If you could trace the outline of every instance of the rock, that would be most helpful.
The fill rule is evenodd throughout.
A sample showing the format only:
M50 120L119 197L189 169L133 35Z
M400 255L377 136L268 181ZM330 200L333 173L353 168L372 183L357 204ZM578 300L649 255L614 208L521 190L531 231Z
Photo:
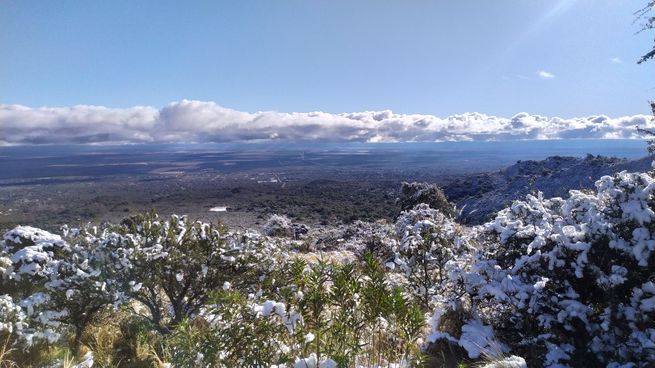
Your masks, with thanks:
M511 204L514 200L523 198L528 194L539 191L543 192L545 197L566 196L571 189L592 189L600 177L624 170L633 171L648 171L653 158L647 157L636 160L631 160L609 157L588 155L584 158L553 156L541 161L528 160L521 161L503 170L467 176L453 181L443 187L443 191L448 199L456 204L459 211L458 220L468 224L480 224L490 220L497 211Z

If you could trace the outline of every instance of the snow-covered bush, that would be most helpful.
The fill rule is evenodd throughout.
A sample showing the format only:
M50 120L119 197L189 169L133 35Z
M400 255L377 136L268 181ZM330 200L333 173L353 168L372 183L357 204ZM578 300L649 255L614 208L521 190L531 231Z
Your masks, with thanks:
M393 250L397 244L394 226L386 220L379 220L375 222L367 222L358 220L351 223L342 225L338 227L325 229L319 229L311 234L313 248L321 251L340 250L348 250L360 255L368 253L373 253L379 260L384 260L392 257Z
M0 244L0 251L4 281L9 280L19 289L14 291L25 296L32 292L39 285L32 285L38 280L45 280L54 272L50 265L66 253L70 253L71 249L67 242L60 236L43 230L28 226L19 226L5 233ZM4 288L9 286L5 283Z
M215 293L210 300L210 304L203 310L199 318L184 320L174 332L172 338L172 361L175 366L188 367L268 366L280 364L291 360L290 349L280 337L288 334L285 322L292 327L293 323L282 303L267 302L258 304L254 295L249 296L243 293L228 289Z
M305 224L293 223L287 216L274 214L269 217L262 229L263 234L274 237L285 237L295 239L297 239L308 232L308 228Z
M116 283L111 276L114 272L116 261L110 252L106 252L104 239L85 232L64 230L64 237L31 227L19 226L5 234L0 246L0 255L10 260L11 264L4 266L4 279L1 284L4 298L16 298L24 316L20 329L15 333L30 346L34 339L52 342L69 332L73 334L73 347L78 348L83 330L101 309L116 302Z
M572 191L568 199L546 199L539 195L531 195L499 213L495 220L485 225L487 237L469 267L456 276L465 278L466 297L469 301L468 312L480 326L479 331L489 328L489 341L495 341L496 349L502 351L511 348L527 359L529 365L556 367L585 365L630 364L634 366L646 366L655 360L655 260L652 254L655 249L655 218L653 193L655 181L648 173L621 173L597 180L595 192ZM433 339L440 336L439 318L454 305L462 309L462 304L446 303L435 314ZM461 294L451 293L451 302L463 299ZM461 336L446 336L463 345ZM493 350L492 343L478 341L476 345L489 345L488 350ZM471 322L460 328L463 337Z
M207 301L211 291L218 290L227 282L246 288L258 279L260 270L276 260L270 255L278 250L273 243L265 245L249 234L228 233L225 229L213 224L189 221L186 217L173 216L168 219L161 219L152 213L132 217L124 220L121 229L121 251L127 255L129 265L120 275L124 293L130 298L142 303L148 310L147 317L164 332L185 318L197 314Z
M408 282L407 289L421 304L426 311L434 307L433 299L438 296L447 288L454 289L453 278L449 277L452 270L457 269L462 261L472 250L463 228L458 225L449 217L445 215L439 210L430 208L428 204L418 204L412 209L402 212L399 216L396 223L396 233L399 243L395 249L393 260L386 265L392 269L397 267L407 278Z
M525 361L522 357L514 356L504 357L497 359L493 359L489 362L482 366L481 368L527 368L527 365Z
M287 263L265 278L260 292L248 295L229 289L216 294L199 318L188 320L176 330L173 342L175 364L181 366L229 366L324 367L385 366L395 363L405 366L417 358L424 317L419 307L408 300L398 288L391 287L382 266L370 256L362 263L341 265L324 263L310 264L297 260Z
M401 182L400 196L398 199L398 203L402 211L410 210L419 204L425 204L432 208L440 211L448 217L455 217L455 207L448 201L441 188L435 184L415 182L410 183L406 182Z
M5 234L0 246L0 332L11 335L13 341L21 341L28 347L37 341L56 342L63 337L70 338L72 348L76 353L86 328L102 310L112 307L126 307L132 310L135 316L146 317L158 331L166 332L186 318L196 315L205 304L210 293L228 284L245 291L259 281L261 272L268 272L275 263L279 242L264 242L254 233L231 233L220 227L210 224L190 221L184 217L173 216L163 221L152 213L127 218L120 226L93 227L70 230L64 226L61 236L36 228L19 226Z
M23 309L15 303L12 297L8 295L0 295L0 332L10 335L15 334L20 335L24 332L22 331L27 325L26 321L27 317Z

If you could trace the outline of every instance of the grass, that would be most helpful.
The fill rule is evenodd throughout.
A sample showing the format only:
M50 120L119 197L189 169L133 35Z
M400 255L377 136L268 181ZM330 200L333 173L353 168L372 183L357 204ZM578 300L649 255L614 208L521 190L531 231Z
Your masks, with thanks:
M8 335L4 342L0 348L0 368L15 368L19 365L11 359L11 354L17 350L11 346L11 339Z

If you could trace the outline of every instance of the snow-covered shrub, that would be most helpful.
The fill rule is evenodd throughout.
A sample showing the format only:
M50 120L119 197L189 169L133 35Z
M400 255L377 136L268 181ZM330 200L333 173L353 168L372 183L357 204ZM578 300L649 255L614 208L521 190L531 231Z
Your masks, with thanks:
M287 216L274 214L271 215L262 229L263 234L274 237L286 237L294 239L297 239L308 232L308 227L303 224L293 223Z
M367 222L358 220L351 223L341 225L337 227L321 228L314 229L303 241L310 244L310 250L317 252L346 251L350 252L354 255L360 256L369 253L373 253L381 260L385 259L390 257L393 246L396 244L395 233L393 225L386 220L381 220L374 222Z
M271 255L276 249L274 244L269 244L265 247L262 243L248 234L244 235L227 232L224 228L209 223L193 222L184 217L173 216L168 219L160 219L154 213L135 216L124 220L120 230L122 251L127 255L129 265L120 276L124 292L130 298L142 303L149 312L147 317L164 332L186 318L197 314L206 302L211 291L218 290L227 282L245 287L255 282L259 276L258 271L275 260Z
M480 368L527 368L527 365L525 361L522 357L514 356L504 357L497 359L492 359Z
M26 322L27 318L23 309L15 303L12 297L8 295L0 295L0 332L3 332L8 335L14 334L21 335L23 329L28 326Z
M417 357L424 317L419 307L408 300L398 288L391 287L382 266L371 257L366 257L366 261L359 265L340 265L321 262L309 265L300 260L291 261L265 277L260 292L248 295L230 289L216 293L198 318L186 320L174 333L174 364L181 366L241 366L314 367L386 366L393 363L407 364Z
M125 306L133 310L135 316L146 317L159 331L167 331L186 318L196 315L205 304L210 293L228 284L245 291L259 281L260 274L274 265L279 242L265 242L255 233L230 233L219 226L198 222L192 222L184 217L173 216L165 221L160 219L153 213L129 217L119 226L94 227L70 230L65 227L61 236L31 227L20 226L6 233L0 244L0 307L3 313L0 317L0 329L29 346L36 341L54 342L64 337L72 339L71 348L76 352L86 328L100 312L109 307Z
M47 293L50 298L50 309L56 312L62 310L66 310L66 317L62 321L74 327L74 334L73 347L76 352L79 347L84 330L105 307L117 307L127 301L119 276L128 267L129 262L125 254L115 245L119 243L120 235L107 229L100 230L96 227L70 231L64 228L64 233L70 245L71 250L70 254L59 262L53 262L53 271L49 280L46 284Z
M23 226L19 226L5 234L0 246L0 255L11 261L10 265L4 266L4 279L1 284L3 293L14 298L26 317L17 333L29 346L34 339L52 342L69 333L74 336L73 348L78 348L83 330L100 310L116 301L116 284L111 277L114 272L115 263L111 253L107 253L104 247L105 241L88 233L70 232L65 228L64 237L39 229Z
M347 250L359 255L363 255L367 253L372 253L382 260L390 258L393 250L397 243L394 226L386 220L379 220L375 222L367 222L358 220L351 223L342 225L338 227L325 229L318 229L311 234L312 247L320 251L341 250Z
M52 263L71 251L70 246L61 236L36 228L28 226L18 226L5 233L0 244L0 251L4 280L11 280L22 290L15 290L25 295L29 294L33 290L31 286L35 280L46 280L54 270L50 267Z
M406 182L401 182L400 196L398 199L398 203L402 211L410 210L419 204L425 204L432 208L440 211L448 217L455 217L455 208L447 199L440 187L434 184L414 182L410 183Z
M280 337L288 334L284 321L289 318L288 323L292 323L283 304L270 302L259 305L253 295L248 296L241 292L228 289L214 294L210 300L210 304L203 310L199 318L186 320L180 324L173 334L171 342L173 355L172 361L175 366L188 367L270 366L284 363L290 360L290 349Z
M499 213L495 220L485 225L487 239L475 256L474 262L459 277L464 275L469 312L483 330L489 328L490 341L502 341L497 350L511 349L527 359L529 365L556 367L585 365L630 364L647 367L655 358L655 257L651 256L655 248L654 180L649 174L620 172L614 176L606 176L597 181L595 192L571 191L569 199L546 199L539 195L531 195ZM446 304L434 314L439 317L456 303ZM493 350L492 343L478 341L476 345L490 345L483 350ZM451 301L461 300L462 294L451 293ZM433 337L439 336L439 325L437 321ZM448 335L462 345L462 337ZM471 322L461 327L463 337Z
M463 228L458 225L449 217L445 215L439 210L430 208L428 204L418 204L412 209L402 212L399 216L396 223L396 233L399 243L396 248L393 260L386 265L392 269L397 267L407 276L409 290L427 311L433 307L433 298L440 295L445 288L454 288L453 279L450 275L451 270L459 268L460 264L472 250Z

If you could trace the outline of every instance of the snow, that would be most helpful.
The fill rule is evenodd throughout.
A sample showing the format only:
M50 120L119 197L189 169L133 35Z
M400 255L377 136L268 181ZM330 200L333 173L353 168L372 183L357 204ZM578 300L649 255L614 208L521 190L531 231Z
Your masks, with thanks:
M479 358L483 353L488 355L494 353L500 348L500 344L494 339L492 326L484 325L478 320L472 320L462 326L462 335L459 340L459 345L463 347L467 352L469 358L474 359Z
M315 336L312 332L306 334L304 339L305 343L309 343L315 340Z
M545 358L546 358L545 363L546 367L558 368L561 367L567 367L561 363L564 361L568 360L571 357L568 353L572 350L572 346L566 345L559 346L555 344L547 343L548 351Z
M521 357L516 356L512 355L512 356L496 360L486 364L480 368L528 368L525 360Z
M4 239L19 244L23 244L21 239L26 239L31 241L35 244L43 243L50 244L63 242L61 236L53 234L44 230L29 226L18 226L4 234Z
M89 350L83 357L81 362L73 366L73 368L92 368L94 364L94 359L93 352Z
M449 277L462 283L472 302L471 306L463 306L455 285L452 299L442 294L434 299L441 308L457 310L461 313L472 313L476 322L463 325L458 343L467 350L469 356L479 356L493 340L493 325L500 324L498 317L510 324L520 324L531 315L541 332L532 337L532 343L545 345L547 349L544 364L551 367L567 366L572 354L576 337L581 333L590 335L589 351L604 363L625 362L629 357L635 361L655 360L655 329L647 325L655 316L655 286L648 280L640 281L629 293L629 300L623 298L618 308L611 308L607 300L589 299L601 294L626 295L624 284L635 285L652 261L651 257L655 249L652 227L655 214L652 210L655 181L649 174L620 172L614 176L604 176L596 182L596 192L571 191L569 198L546 198L540 193L530 195L498 213L495 219L481 227L482 234L490 234L492 238L478 238L480 243L469 262L460 254L456 259L462 269L449 271ZM436 311L429 341L442 338L452 339L452 335L439 331ZM598 253L612 255L608 263L598 263ZM563 335L550 334L555 328L569 332Z
M337 363L333 360L329 358L322 359L319 363L317 359L316 354L312 353L309 357L305 358L297 358L292 368L336 368L338 367Z

